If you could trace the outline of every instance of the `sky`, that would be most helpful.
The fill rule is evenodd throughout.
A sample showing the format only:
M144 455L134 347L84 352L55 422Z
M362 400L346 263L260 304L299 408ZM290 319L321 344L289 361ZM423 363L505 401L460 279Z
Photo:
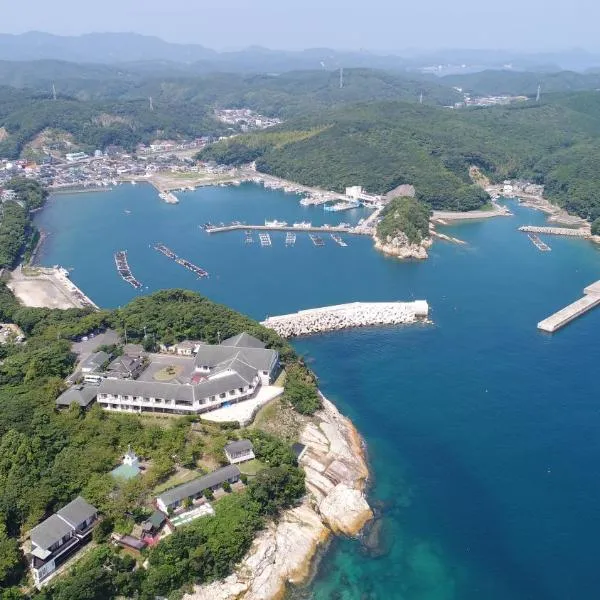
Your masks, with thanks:
M600 17L600 2L596 0L504 0L493 2L482 0L256 0L104 0L98 2L75 0L28 0L25 11L21 2L3 2L0 30L4 33L19 33L34 30L64 35L111 31L134 32L158 36L171 42L200 44L217 49L238 49L252 45L281 49L300 49L312 47L381 51L398 51L410 48L434 50L444 48L467 48L533 50L551 50L573 48L600 49L597 27Z

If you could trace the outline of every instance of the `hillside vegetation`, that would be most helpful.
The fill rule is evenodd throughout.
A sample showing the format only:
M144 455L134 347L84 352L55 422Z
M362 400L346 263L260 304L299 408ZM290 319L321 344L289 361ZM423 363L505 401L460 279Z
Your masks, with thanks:
M302 183L342 191L348 185L361 185L372 193L385 193L404 183L414 184L418 198L434 209L469 210L483 206L488 196L469 179L469 165L477 166L490 180L497 182L507 178L525 178L546 185L549 198L572 212L591 219L600 216L600 197L593 193L600 183L600 171L597 167L600 155L600 95L589 92L567 95L557 95L541 104L533 103L483 109L455 110L395 102L363 104L325 112L317 116L293 119L273 131L251 134L213 145L200 154L200 158L222 162L234 162L250 151L260 171ZM313 131L323 129L304 139L281 143L281 132ZM277 134L279 142L275 148L274 140Z
M429 236L429 219L431 211L427 205L413 198L407 197L393 198L381 213L382 218L377 227L377 237L385 242L388 238L392 239L398 237L399 234L404 234L410 244L418 244L424 239Z
M389 99L417 102L422 92L425 104L450 104L460 98L456 92L435 82L418 82L399 75L366 69L349 69L345 71L344 87L340 89L338 71L297 71L276 76L257 75L216 74L200 77L148 74L141 72L118 71L114 68L47 61L39 63L0 63L0 87L0 110L0 128L4 128L9 137L0 142L0 157L17 158L29 142L46 129L57 129L72 135L77 144L89 150L115 145L131 150L140 142L147 143L156 138L171 139L218 135L233 131L214 119L214 108L249 108L266 115L287 118L358 102ZM57 100L52 99L52 85L59 91ZM149 97L154 101L150 111Z
M17 599L22 596L12 586L24 582L25 569L18 546L18 537L80 493L101 510L105 520L102 526L105 538L113 528L124 534L147 517L156 486L166 481L177 469L202 470L205 459L211 464L225 463L223 448L227 441L250 435L254 443L257 459L267 466L242 491L216 502L216 515L180 529L148 554L150 568L133 571L133 561L115 556L111 546L103 544L81 562L73 573L39 595L40 600L112 599L120 596L150 599L168 594L182 585L225 576L246 551L258 529L304 493L304 478L287 443L258 430L241 431L230 424L211 424L192 416L160 420L106 412L96 405L86 412L75 406L57 413L54 401L63 388L63 378L72 371L75 361L70 341L90 332L111 326L121 331L126 327L129 339L143 341L143 323L148 334L158 341L179 340L189 336L217 342L219 331L224 337L247 330L281 352L282 359L292 375L292 385L285 399L301 413L313 413L320 405L314 380L288 343L250 319L187 290L165 290L137 300L117 311L57 310L22 307L4 285L0 283L0 321L19 324L27 336L27 343L0 345L0 597ZM129 444L151 464L142 477L127 482L115 480L109 473Z

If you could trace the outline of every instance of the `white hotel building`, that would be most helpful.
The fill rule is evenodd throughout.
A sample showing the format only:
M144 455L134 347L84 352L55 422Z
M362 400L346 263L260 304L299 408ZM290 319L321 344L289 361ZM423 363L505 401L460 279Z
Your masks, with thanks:
M199 414L216 409L224 405L235 403L251 398L256 394L261 385L269 385L275 376L279 363L279 356L276 351L269 349L259 340L245 333L226 340L221 345L203 345L199 347L194 359L194 371L190 383L142 381L126 379L103 379L98 388L97 401L106 410L133 412L156 412L178 414Z

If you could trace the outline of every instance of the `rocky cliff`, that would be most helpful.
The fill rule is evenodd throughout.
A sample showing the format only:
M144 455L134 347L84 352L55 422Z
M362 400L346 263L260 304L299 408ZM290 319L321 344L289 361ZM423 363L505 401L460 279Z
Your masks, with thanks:
M257 536L251 549L230 577L207 585L197 586L192 594L184 596L186 600L271 600L283 597L288 583L299 583L308 577L311 561L320 545L332 534L356 535L373 516L364 494L368 471L361 440L351 422L340 414L332 403L323 397L323 408L316 416L315 422L307 424L301 433L300 440L306 448L299 462L305 471L308 494L299 506L285 512L276 523L272 523Z
M427 248L431 247L433 242L431 237L427 237L419 243L410 243L406 235L402 232L399 232L394 236L387 235L384 239L379 238L376 233L373 237L375 244L375 248L385 254L396 257L400 259L424 259L428 258Z

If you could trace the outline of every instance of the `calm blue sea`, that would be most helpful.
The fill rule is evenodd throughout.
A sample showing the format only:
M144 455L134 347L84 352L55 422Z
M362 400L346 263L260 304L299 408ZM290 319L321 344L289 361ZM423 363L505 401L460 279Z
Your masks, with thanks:
M56 196L35 220L49 235L40 261L70 267L72 279L101 306L120 306L138 294L116 275L112 253L127 248L132 271L150 291L166 287L187 287L258 318L308 307L359 300L427 299L434 325L352 331L297 340L295 344L318 374L323 391L352 419L367 442L373 477L370 498L381 518L378 551L368 550L357 540L336 540L322 560L312 584L294 595L304 598L358 600L561 600L599 597L600 585L597 552L600 529L600 401L596 379L600 355L600 309L551 336L537 332L535 323L580 296L584 286L600 278L600 252L585 241L548 237L553 252L541 254L517 228L522 223L543 223L544 215L510 204L517 216L448 227L447 232L469 242L466 247L436 242L429 261L401 263L375 253L369 240L347 236L348 248L341 248L327 238L325 247L315 248L306 235L299 235L295 248L285 248L283 234L273 235L273 246L245 245L243 232L208 236L197 227L200 223L239 220L260 224L264 219L322 222L356 221L366 213L324 213L320 208L300 208L296 197L250 185L233 188L207 188L181 194L178 206L162 204L151 187L126 185L111 192ZM211 272L211 278L201 281L148 246L159 240Z

